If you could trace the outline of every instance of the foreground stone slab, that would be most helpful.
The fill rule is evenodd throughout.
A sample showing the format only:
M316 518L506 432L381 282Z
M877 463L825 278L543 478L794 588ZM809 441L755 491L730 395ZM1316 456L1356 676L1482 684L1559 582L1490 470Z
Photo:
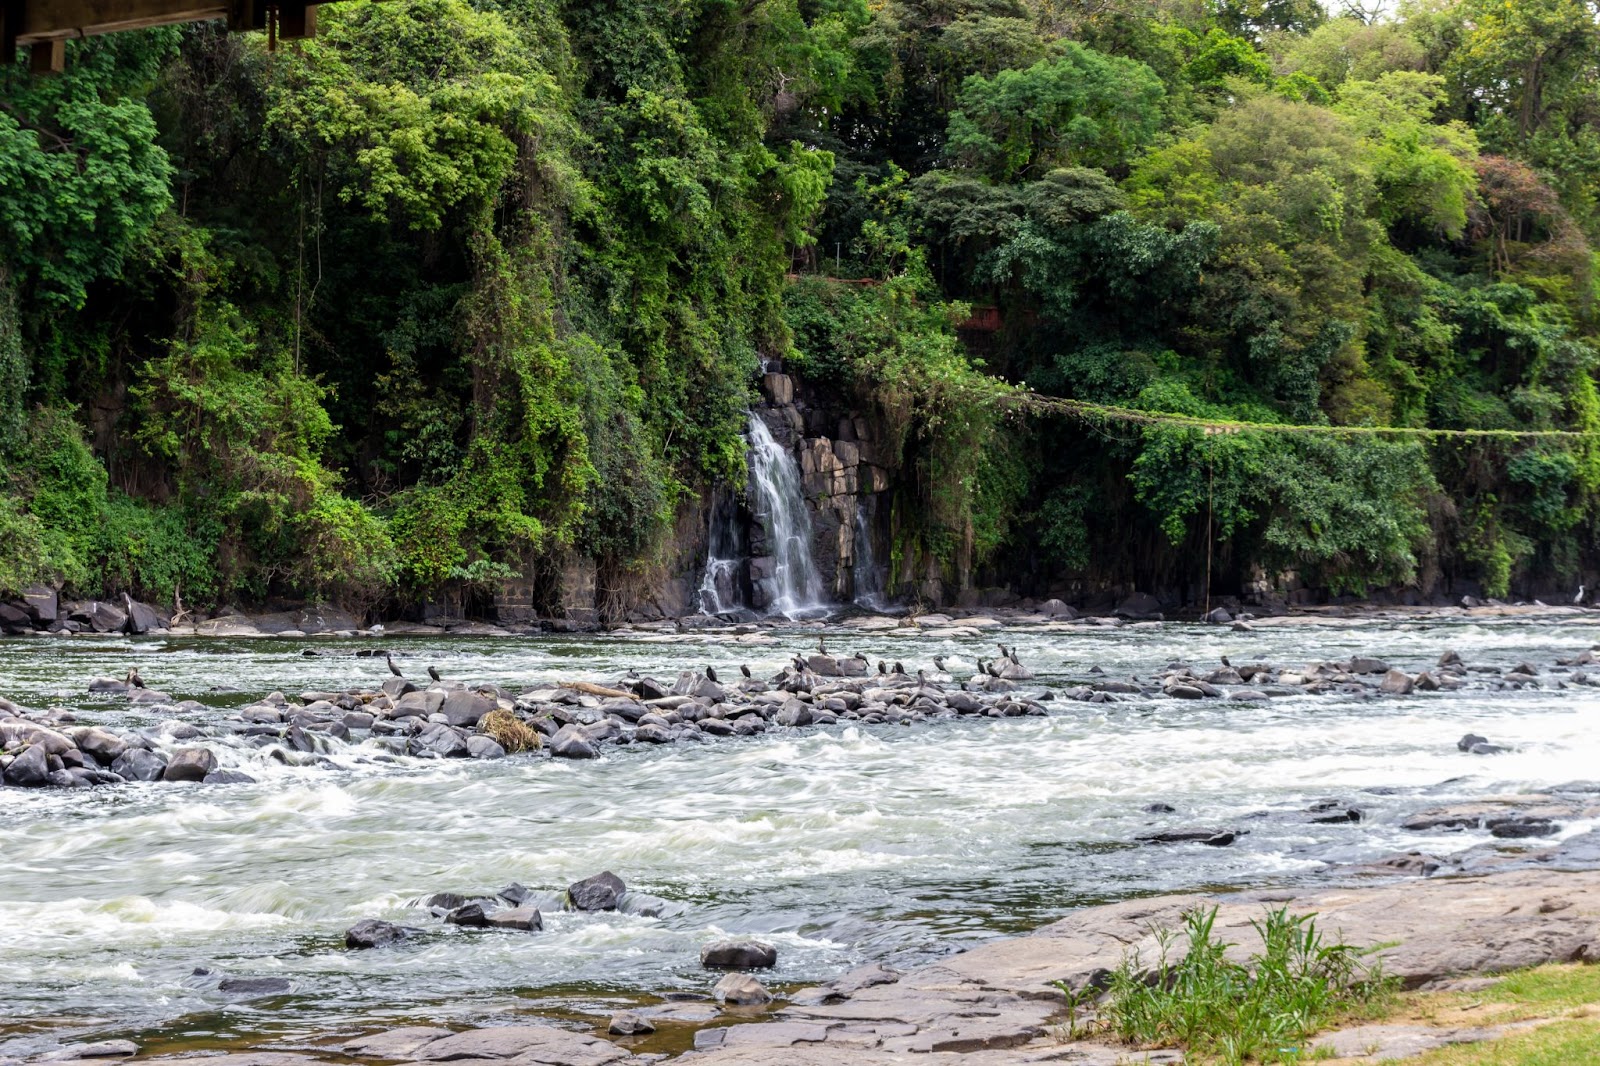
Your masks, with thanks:
M630 1059L630 1054L602 1038L544 1025L519 1025L469 1030L433 1040L422 1045L407 1058L421 1062L496 1061L515 1059L518 1063L545 1066L604 1066Z
M1408 988L1448 986L1463 975L1497 973L1546 963L1600 960L1600 872L1532 869L1472 877L1397 881L1382 885L1157 897L1085 909L1027 936L985 944L895 978L887 971L808 990L806 1001L776 1011L775 1021L701 1032L696 1066L739 1066L770 1063L778 1046L785 1066L875 1066L892 1061L969 1066L1054 1060L1094 1066L1129 1061L1130 1050L1104 1041L1065 1042L1059 1033L1063 997L1053 982L1098 983L1133 950L1148 967L1159 961L1154 929L1179 927L1187 910L1217 906L1216 932L1240 959L1260 945L1249 925L1267 910L1286 906L1294 915L1314 912L1325 936L1361 946L1391 944L1380 953L1385 970ZM1380 1046L1387 1058L1450 1043L1493 1038L1503 1031L1369 1025L1355 1036L1328 1034L1339 1054L1364 1054L1367 1046ZM1137 1052L1137 1062L1181 1062L1177 1052ZM828 1034L822 1044L794 1037L818 1028Z

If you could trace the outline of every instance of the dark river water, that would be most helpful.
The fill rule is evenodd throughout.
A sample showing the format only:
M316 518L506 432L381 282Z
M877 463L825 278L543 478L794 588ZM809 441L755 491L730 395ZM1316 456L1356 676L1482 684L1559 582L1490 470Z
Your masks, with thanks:
M1288 697L1262 704L1134 698L1106 706L1054 701L1049 717L790 730L702 745L612 748L596 763L521 756L494 763L397 759L365 744L338 748L324 766L286 767L257 750L212 742L224 762L259 779L245 786L130 785L84 791L0 791L0 1051L21 1049L39 1033L305 1032L404 1018L468 1023L516 1007L598 1011L635 995L708 988L697 951L719 934L756 934L780 949L774 983L817 981L868 959L913 964L988 937L1032 928L1083 904L1178 888L1283 882L1324 876L1329 866L1410 848L1456 851L1476 839L1401 832L1401 815L1438 802L1600 776L1595 689L1418 694L1404 698ZM1287 666L1372 652L1414 672L1452 646L1472 665L1551 664L1591 645L1600 629L1575 616L1571 621L1293 626L1242 634L1215 627L1009 629L1004 638L1051 688L1101 666L1109 676L1149 675L1170 661L1265 660ZM84 694L89 678L137 666L154 687L207 704L215 718L262 694L377 684L383 662L353 655L373 640L36 639L0 641L0 693L28 706L70 706L83 721L134 728L172 715ZM410 674L435 663L447 677L519 688L558 679L612 680L628 668L671 679L681 665L771 673L816 638L800 631L525 638L383 638ZM411 903L429 892L491 890L514 880L546 893L542 934L483 933L443 927ZM992 650L994 631L840 634L829 642L919 667L939 654L966 666ZM608 868L626 879L637 902L615 915L561 913L555 896L567 883ZM1231 848L1134 846L1157 818L1143 809L1157 799L1180 809L1161 823L1249 826ZM395 951L346 952L342 930L368 915L417 924L430 934ZM1325 796L1350 800L1369 815L1362 825L1319 825L1251 814L1295 810ZM294 992L268 1002L234 1002L215 991L215 974L289 977ZM1498 758L1461 755L1454 741L1469 729L1516 749Z

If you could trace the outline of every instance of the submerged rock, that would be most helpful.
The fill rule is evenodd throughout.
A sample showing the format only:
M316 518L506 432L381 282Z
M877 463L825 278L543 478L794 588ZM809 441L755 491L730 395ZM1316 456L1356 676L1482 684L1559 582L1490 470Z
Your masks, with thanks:
M702 966L706 968L725 969L742 969L771 968L777 964L777 949L771 945L749 939L717 941L703 948L700 957Z
M409 938L410 930L393 923L377 919L362 919L346 931L345 940L347 948L356 950L382 948Z

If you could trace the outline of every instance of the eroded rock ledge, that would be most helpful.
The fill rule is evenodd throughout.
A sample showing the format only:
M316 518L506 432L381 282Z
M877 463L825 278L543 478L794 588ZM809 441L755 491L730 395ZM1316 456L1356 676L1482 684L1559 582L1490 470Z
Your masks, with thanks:
M1110 1066L1128 1051L1094 1041L1065 1046L1058 1022L1062 999L1053 982L1082 986L1116 967L1130 949L1152 960L1158 950L1152 929L1177 926L1188 908L1217 905L1216 931L1245 954L1255 945L1249 923L1266 909L1287 906L1295 913L1317 912L1321 927L1355 945L1391 944L1381 952L1386 970L1409 988L1443 987L1460 978L1555 962L1600 962L1600 872L1539 869L1368 886L1161 896L1084 909L1027 936L996 941L903 974L875 965L858 969L827 985L798 992L768 1020L701 1029L685 1062L701 1066L866 1066L913 1061L939 1066L975 1066L1068 1060L1081 1066ZM443 1029L415 1027L323 1042L320 1050L290 1054L241 1048L239 1054L206 1060L214 1066L300 1066L353 1060L465 1066L637 1066L660 1059L594 1035L508 1017L507 1025L454 1033ZM90 1044L78 1058L57 1052L55 1062L106 1063ZM1179 1055L1154 1052L1148 1062L1177 1062ZM1441 1037L1447 1042L1475 1036L1452 1031ZM179 1059L144 1059L176 1065Z

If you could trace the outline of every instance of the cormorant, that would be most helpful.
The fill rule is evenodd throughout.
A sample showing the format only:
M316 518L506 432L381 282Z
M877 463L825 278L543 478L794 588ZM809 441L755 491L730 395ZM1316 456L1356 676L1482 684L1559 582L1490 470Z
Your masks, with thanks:
M824 655L828 655L825 645L825 641L823 637L819 635L818 646L818 653Z
M883 660L879 660L877 666L879 676L886 675L887 671L886 665Z
M869 661L866 655L858 650L853 657L864 663L868 663Z
M142 689L146 687L145 683L139 673L137 667L130 667L125 678L126 683L136 688Z
M431 665L427 667L427 672L430 678L435 682L440 682L442 679L440 674L436 667Z
M1222 666L1231 668L1231 663L1226 655L1222 655L1220 658L1221 664Z
M742 676L747 679L751 679L752 674L748 665L741 664L740 669Z
M917 677L919 684L926 684L927 682L925 669L919 668L917 672Z
M893 672L897 675L904 675L905 673L902 662L896 660Z
M708 680L714 683L719 683L718 675L711 665L707 665L705 669L705 674Z
M997 678L1001 676L1000 672L993 662L991 662L987 665L989 676Z
M627 679L636 680L640 678L640 676L635 668L630 667L626 675Z
M932 660L937 670L941 672L946 672L945 662L941 656L934 656Z
M393 663L390 653L385 653L386 662L389 670L394 677L403 678L404 676L400 669Z

